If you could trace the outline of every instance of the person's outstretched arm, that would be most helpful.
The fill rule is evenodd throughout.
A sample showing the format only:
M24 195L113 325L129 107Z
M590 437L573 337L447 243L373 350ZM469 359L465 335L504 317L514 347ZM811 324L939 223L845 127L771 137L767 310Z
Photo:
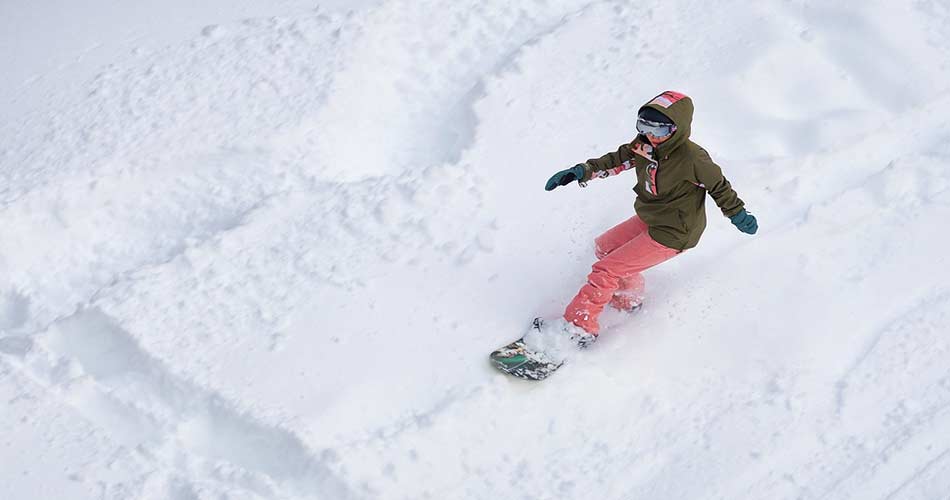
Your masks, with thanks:
M571 168L557 172L547 181L545 189L549 191L576 181L582 184L595 177L606 177L633 168L631 144L624 144L619 147L616 152L609 153L599 158L590 159Z
M635 167L632 161L634 154L632 148L632 143L620 145L616 152L612 152L604 155L599 158L589 159L583 165L585 168L585 174L580 182L586 182L595 177L606 177L618 174Z

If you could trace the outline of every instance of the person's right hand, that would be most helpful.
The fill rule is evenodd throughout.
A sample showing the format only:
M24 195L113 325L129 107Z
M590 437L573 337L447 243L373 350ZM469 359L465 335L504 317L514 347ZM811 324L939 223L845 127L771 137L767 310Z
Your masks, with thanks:
M550 191L559 186L563 186L575 181L582 179L585 173L584 164L579 164L569 169L562 170L553 175L547 182L545 188L546 191Z

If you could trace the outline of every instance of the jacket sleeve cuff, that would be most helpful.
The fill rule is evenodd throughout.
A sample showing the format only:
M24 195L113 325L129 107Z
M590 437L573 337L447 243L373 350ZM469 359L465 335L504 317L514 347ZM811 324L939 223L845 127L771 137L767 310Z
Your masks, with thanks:
M588 163L586 162L578 165L582 166L584 170L584 174L582 178L578 182L586 182L590 181L593 176L593 167Z
M744 204L740 203L737 208L733 208L729 210L723 210L723 212L724 216L731 219L731 218L740 213L744 210Z

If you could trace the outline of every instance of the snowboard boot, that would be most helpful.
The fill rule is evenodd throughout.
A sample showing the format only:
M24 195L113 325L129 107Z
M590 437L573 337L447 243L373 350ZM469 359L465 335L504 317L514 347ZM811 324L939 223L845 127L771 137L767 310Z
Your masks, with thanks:
M525 337L526 343L535 351L545 353L556 359L563 359L571 348L578 349L583 349L588 347L596 340L597 336L587 332L582 328L566 321L563 317L547 321L541 318L535 318L529 332Z
M642 306L643 297L638 294L622 291L616 291L612 297L609 303L610 306L619 311L624 312L633 312L641 308Z

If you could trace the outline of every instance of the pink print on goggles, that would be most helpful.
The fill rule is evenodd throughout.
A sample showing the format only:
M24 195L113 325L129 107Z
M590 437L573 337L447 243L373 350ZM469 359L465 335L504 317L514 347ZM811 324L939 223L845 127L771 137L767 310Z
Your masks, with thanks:
M646 135L651 135L658 138L666 137L672 134L676 130L674 125L672 124L656 122L648 120L638 117L636 127L639 133Z

